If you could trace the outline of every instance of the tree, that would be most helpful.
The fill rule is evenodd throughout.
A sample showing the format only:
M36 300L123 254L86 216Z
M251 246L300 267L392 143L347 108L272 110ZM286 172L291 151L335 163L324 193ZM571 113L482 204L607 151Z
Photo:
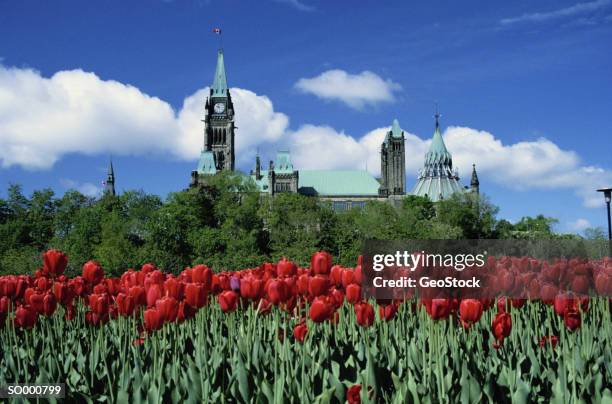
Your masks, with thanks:
M323 233L328 230L328 214L329 208L323 204L319 204L317 199L298 194L286 193L280 193L271 198L265 198L261 205L259 213L263 219L263 223L269 235L269 243L267 247L273 260L279 259L284 255L304 266L309 261L311 254L321 248L321 242L328 237Z
M455 193L449 198L441 201L437 203L437 218L439 222L461 229L462 237L468 239L493 238L495 234L496 215L499 209L490 203L486 197L477 194L461 193Z

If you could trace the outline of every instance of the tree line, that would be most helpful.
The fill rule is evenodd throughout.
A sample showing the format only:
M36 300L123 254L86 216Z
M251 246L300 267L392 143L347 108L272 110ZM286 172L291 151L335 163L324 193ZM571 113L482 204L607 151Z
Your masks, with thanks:
M364 207L341 212L334 212L329 204L314 197L285 193L277 195L273 198L261 197L254 184L240 176L224 173L214 177L207 187L171 193L166 199L140 191L129 191L115 197L108 195L98 198L87 197L75 190L66 191L60 198L50 189L37 190L27 198L19 185L10 185L5 199L0 199L0 274L32 273L41 263L40 253L49 248L58 248L69 255L68 273L78 273L83 263L91 259L99 261L108 273L117 274L151 261L164 270L176 273L188 266L204 262L216 271L252 267L267 261L275 261L284 256L306 266L313 251L328 250L341 265L353 266L366 239L551 238L570 238L579 236L555 233L553 229L556 220L545 216L525 217L515 224L497 217L498 209L484 197L471 194L462 194L434 204L427 197L407 196L398 208L380 201L368 201Z

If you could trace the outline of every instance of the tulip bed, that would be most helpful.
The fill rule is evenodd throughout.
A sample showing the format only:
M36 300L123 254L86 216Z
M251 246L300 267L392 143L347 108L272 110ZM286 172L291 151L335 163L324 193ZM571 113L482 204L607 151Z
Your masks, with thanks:
M85 263L82 276L67 278L62 275L68 258L57 250L46 251L43 266L34 276L0 276L0 310L2 349L0 356L0 383L66 382L67 397L74 401L149 402L365 402L610 402L612 398L612 325L609 299L560 296L551 301L442 299L396 301L380 303L362 300L360 286L361 269L333 266L329 253L314 253L310 268L299 268L289 260L235 272L215 273L202 264L186 270L176 276L165 274L149 263L116 279L106 277L97 262ZM612 271L612 262L606 261L603 271Z

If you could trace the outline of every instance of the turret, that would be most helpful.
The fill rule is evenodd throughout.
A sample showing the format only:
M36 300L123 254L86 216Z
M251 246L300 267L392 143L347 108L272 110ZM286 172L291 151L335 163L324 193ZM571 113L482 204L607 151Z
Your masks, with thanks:
M105 180L104 185L105 185L104 194L115 196L116 195L115 190L115 180L114 171L113 167L112 160L110 160L109 165L106 182Z
M256 156L255 172L256 180L260 180L262 178L261 175L261 168L260 157L258 153Z
M479 181L475 166L475 164L473 164L473 168L472 172L470 185L471 191L477 194L479 194Z

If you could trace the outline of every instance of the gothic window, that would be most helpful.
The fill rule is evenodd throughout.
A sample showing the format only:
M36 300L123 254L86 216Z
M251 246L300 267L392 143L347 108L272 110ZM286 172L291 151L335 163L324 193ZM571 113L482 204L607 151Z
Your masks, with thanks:
M223 140L222 140L225 145L226 142L226 129L223 129Z

